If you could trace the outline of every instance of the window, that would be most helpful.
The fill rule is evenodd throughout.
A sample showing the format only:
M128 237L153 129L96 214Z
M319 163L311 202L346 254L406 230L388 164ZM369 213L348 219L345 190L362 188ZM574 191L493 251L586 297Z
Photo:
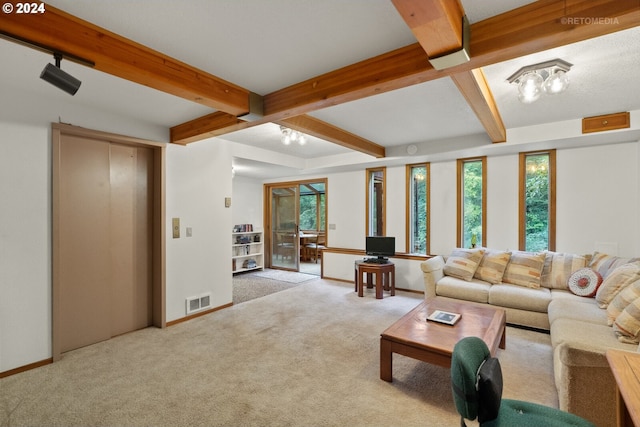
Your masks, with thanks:
M520 250L532 251L555 250L555 150L548 151L520 153L519 218L519 244Z
M406 253L421 254L429 254L429 193L430 171L428 162L421 164L406 165L407 194L406 198L407 202L407 236L406 240L407 244Z
M325 214L326 211L325 206L326 201L325 182L307 182L300 184L300 230L325 230L326 221Z
M468 248L482 245L486 247L486 157L478 157L480 158L462 159L457 160L458 201L457 214L457 236L458 246Z
M385 230L385 178L386 168L366 169L366 182L367 186L366 191L366 236L385 236Z

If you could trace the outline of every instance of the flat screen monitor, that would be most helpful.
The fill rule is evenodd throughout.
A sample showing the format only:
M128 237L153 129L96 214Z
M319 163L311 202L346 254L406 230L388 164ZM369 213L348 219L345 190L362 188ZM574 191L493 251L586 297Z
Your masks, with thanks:
M390 257L395 255L395 237L379 236L366 236L366 254L369 256L375 256L379 258L383 258Z

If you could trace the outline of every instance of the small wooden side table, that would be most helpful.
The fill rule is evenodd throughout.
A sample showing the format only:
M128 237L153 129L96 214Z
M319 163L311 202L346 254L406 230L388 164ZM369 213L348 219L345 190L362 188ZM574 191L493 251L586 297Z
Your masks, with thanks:
M355 261L355 291L357 291L359 297L363 297L364 293L364 277L366 273L366 281L368 289L373 287L374 280L373 276L375 276L376 299L383 299L383 289L390 292L391 297L395 295L395 265L391 261L383 264L369 263L362 261Z
M606 351L606 357L616 381L618 393L616 397L617 403L617 427L630 426L640 427L640 379L640 353L636 353L622 350L611 349Z

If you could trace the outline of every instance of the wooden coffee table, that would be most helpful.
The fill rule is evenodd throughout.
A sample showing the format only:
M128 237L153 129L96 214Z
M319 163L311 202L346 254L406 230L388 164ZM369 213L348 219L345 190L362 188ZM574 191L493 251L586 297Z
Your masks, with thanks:
M506 342L505 332L506 320L505 311L501 309L444 299L436 297L428 301L424 301L388 328L381 334L380 347L380 378L386 381L392 382L392 354L395 353L429 363L449 368L451 364L451 358L454 346L461 339L468 336L476 336L481 338L487 345L493 356L498 348L504 349ZM452 326L425 320L434 310L441 310L450 312L461 313L461 318Z

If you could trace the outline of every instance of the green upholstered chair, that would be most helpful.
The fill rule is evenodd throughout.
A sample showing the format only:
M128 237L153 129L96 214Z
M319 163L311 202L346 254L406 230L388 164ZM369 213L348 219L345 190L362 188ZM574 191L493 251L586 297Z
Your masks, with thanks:
M451 376L454 401L458 412L461 416L461 426L466 426L465 419L470 420L478 419L480 398L476 387L477 373L484 360L491 356L485 342L476 337L466 337L459 341L454 348L451 366ZM498 396L496 397L501 400L497 418L479 423L484 427L496 427L500 426L511 427L540 427L573 426L595 427L595 425L577 416L561 410L533 403L504 399Z

